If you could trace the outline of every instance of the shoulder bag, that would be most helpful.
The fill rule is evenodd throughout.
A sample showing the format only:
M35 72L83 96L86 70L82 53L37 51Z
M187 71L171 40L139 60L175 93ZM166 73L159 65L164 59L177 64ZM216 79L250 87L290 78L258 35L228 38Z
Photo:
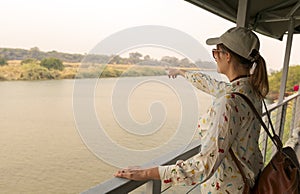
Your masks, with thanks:
M243 165L237 158L233 152L231 147L229 151L241 174L243 178L245 184L243 194L251 193L252 194L300 194L300 177L299 179L300 171L299 162L296 155L295 151L290 147L284 147L278 135L276 135L275 131L271 122L270 116L267 110L265 102L263 101L267 114L272 131L273 135L271 134L266 125L250 100L250 99L243 94L235 92L231 94L237 95L243 98L252 110L254 113L269 137L277 148L277 151L270 161L261 172L257 179L255 184L253 188L250 188L250 185L244 172L242 167Z

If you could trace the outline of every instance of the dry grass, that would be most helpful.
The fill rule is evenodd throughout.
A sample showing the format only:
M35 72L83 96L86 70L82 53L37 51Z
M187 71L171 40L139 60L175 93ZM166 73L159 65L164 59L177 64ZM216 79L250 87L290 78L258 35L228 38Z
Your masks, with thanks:
M30 63L21 65L21 60L10 60L7 65L0 67L0 80L28 80L51 79L72 79L76 77L81 78L109 77L130 76L150 76L161 75L165 74L164 67L157 66L142 66L126 64L109 64L105 65L101 64L92 64L70 63L63 63L65 67L63 71L53 70L49 70L41 66L37 63Z
M40 66L39 62L35 62L27 64L21 64L21 60L10 60L6 66L0 66L0 80L26 80L63 79L84 78L112 77L116 77L125 76L129 77L136 76L150 76L165 75L165 67L161 66L146 66L126 64L97 64L93 63L89 64L74 63L64 62L64 70L60 71L56 70L50 70ZM189 70L200 70L197 68L183 68Z

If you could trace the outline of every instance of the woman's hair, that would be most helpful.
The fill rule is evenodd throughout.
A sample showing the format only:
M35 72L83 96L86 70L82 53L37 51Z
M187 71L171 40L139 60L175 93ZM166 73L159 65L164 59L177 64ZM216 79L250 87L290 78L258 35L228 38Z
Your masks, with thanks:
M218 46L225 51L231 54L239 63L243 65L243 67L247 69L250 75L250 82L253 88L256 92L259 97L264 98L268 94L269 90L269 85L267 72L266 65L264 58L260 55L258 51L254 50L251 54L254 60L252 61L249 60L239 55L232 51L223 44L219 44ZM255 62L257 64L252 74L250 74L250 70L252 67Z

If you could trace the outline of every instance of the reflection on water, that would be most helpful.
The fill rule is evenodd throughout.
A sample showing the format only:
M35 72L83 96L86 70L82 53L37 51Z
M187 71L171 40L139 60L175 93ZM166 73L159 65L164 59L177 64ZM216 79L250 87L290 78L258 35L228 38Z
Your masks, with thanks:
M0 82L0 89L1 93L0 100L0 143L0 169L1 173L0 180L0 193L79 193L111 177L117 168L102 161L91 152L82 141L76 127L73 115L72 99L74 80L56 80L54 81L30 81ZM148 109L154 101L161 101L166 111L166 119L162 126L152 134L139 136L122 129L120 123L116 122L112 108L112 96L115 85L117 79L104 79L99 81L95 91L95 113L109 137L118 144L129 149L144 150L152 149L160 146L171 138L180 122L182 108L176 94L169 88L157 82L144 84L134 91L128 101L128 106L134 122L144 124L151 120L151 114ZM203 93L197 93L198 101L201 111L205 111L207 107L211 102L211 98ZM131 82L134 78L121 78L123 82ZM120 158L120 160L128 160L134 164L130 157ZM178 83L179 87L183 79L172 80ZM108 152L109 148L102 148Z

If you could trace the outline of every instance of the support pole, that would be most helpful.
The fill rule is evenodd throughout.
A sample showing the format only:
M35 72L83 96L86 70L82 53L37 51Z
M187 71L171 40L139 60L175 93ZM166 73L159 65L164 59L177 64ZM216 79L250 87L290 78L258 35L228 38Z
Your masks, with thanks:
M284 61L282 75L280 90L279 98L278 101L281 102L282 102L284 98L285 88L286 90L286 85L288 74L288 70L289 66L290 56L292 44L294 28L294 19L291 18L289 26L287 40L286 45L286 49Z
M289 65L290 57L291 50L293 37L294 29L294 19L292 18L291 17L288 32L287 40L286 44L286 48L284 61L282 73L282 77L281 81L280 90L278 101L278 103L281 103L283 101L285 93L288 74ZM281 123L285 120L281 117L285 117L284 110L283 112L283 107L282 107L278 109L278 111L276 119L276 130L280 137L282 137L283 133L283 131L284 123Z
M237 26L242 27L248 27L249 19L249 12L250 0L239 0L238 7L237 17L236 22Z

